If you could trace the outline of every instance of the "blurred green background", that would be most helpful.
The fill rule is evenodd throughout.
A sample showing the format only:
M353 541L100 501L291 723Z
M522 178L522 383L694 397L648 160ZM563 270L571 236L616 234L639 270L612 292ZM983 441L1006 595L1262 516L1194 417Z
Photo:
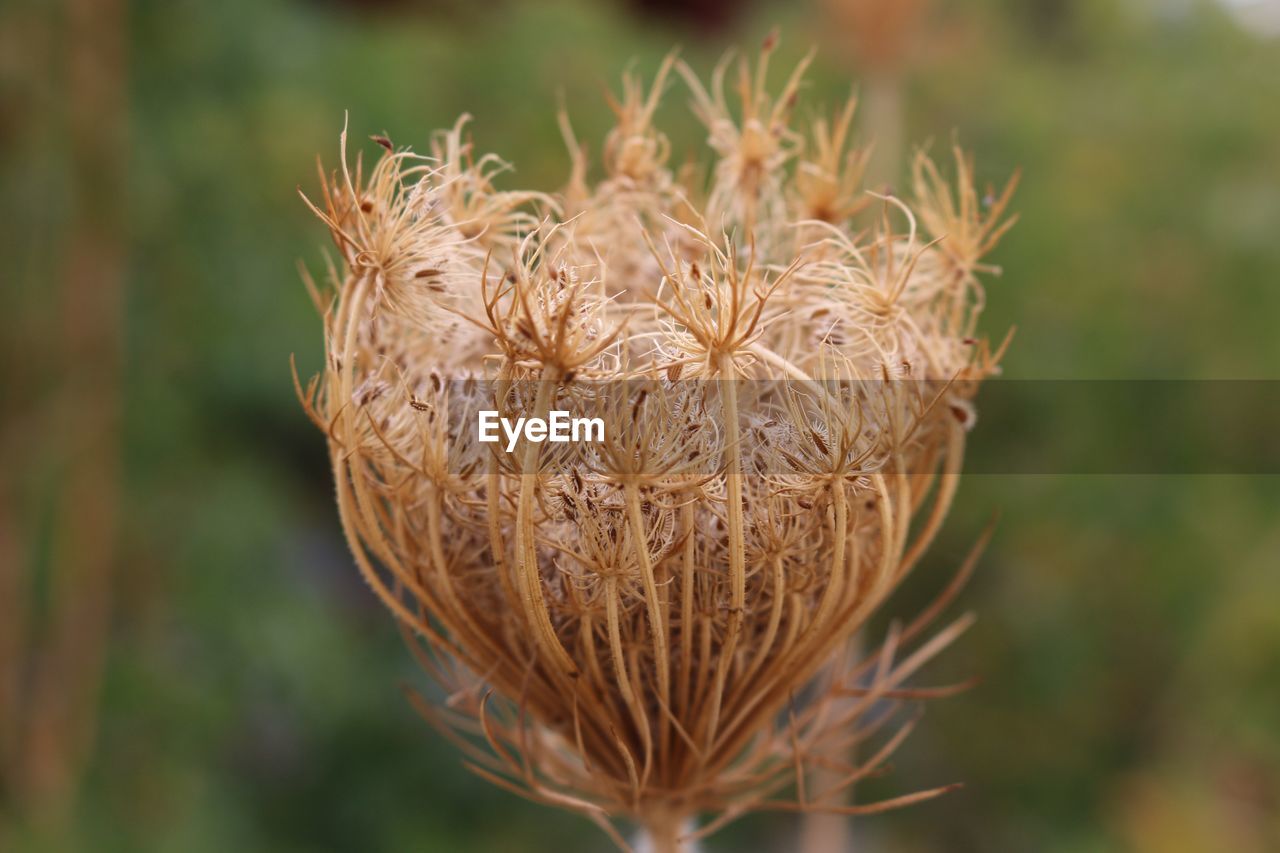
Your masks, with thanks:
M971 147L984 182L1023 168L1019 224L996 253L1005 275L989 286L988 332L1019 326L1005 369L1013 377L1280 379L1280 11L1273 2L990 0L925 3L901 50L877 56L891 33L838 35L837 3L391 0L8 1L0 11L0 254L2 265L0 495L0 652L8 655L0 850L30 851L597 851L609 842L585 821L526 803L466 774L453 750L415 717L396 685L425 682L351 565L335 519L323 440L304 418L291 390L290 353L307 375L321 364L320 325L294 268L298 258L317 268L326 236L294 191L315 186L314 155L334 164L345 110L356 140L377 132L424 150L430 131L471 112L476 144L515 163L514 183L553 190L568 172L553 112L562 89L581 139L597 142L610 120L601 93L631 60L648 75L673 43L704 73L728 45L754 46L775 23L783 32L781 66L820 45L806 103L834 105L864 74L893 80L906 141ZM979 613L979 625L930 670L934 681L979 674L979 688L931 707L889 776L859 790L867 798L962 780L967 788L926 805L856 822L857 851L1264 851L1280 849L1280 480L1273 476L975 476L966 481L944 536L894 607L908 614L941 583L995 510L1003 513L995 539L961 605ZM90 709L47 724L80 744L29 808L21 762L44 723L37 688ZM795 819L751 817L710 841L707 850L792 850ZM702 151L702 135L676 86L662 108L676 154Z

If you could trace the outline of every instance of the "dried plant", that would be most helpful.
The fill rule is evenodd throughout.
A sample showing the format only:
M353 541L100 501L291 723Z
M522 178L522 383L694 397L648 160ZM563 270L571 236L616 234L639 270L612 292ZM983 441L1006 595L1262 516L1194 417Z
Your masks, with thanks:
M505 789L582 813L627 847L614 821L635 820L658 850L677 850L750 810L824 810L864 815L938 796L948 785L874 803L844 806L836 792L881 770L911 728L910 705L960 688L912 688L906 681L970 625L967 615L926 636L976 560L971 556L932 606L904 626L895 624L876 651L837 680L814 678L922 557L953 501L977 384L995 370L1001 353L977 337L984 254L1009 225L1003 218L1012 188L980 202L968 161L958 153L953 183L922 153L916 162L914 200L866 194L858 187L866 151L849 145L853 103L802 131L792 126L803 66L769 94L770 38L756 63L722 62L706 89L686 66L669 57L648 89L630 76L612 104L618 124L603 142L603 178L589 184L587 156L561 111L573 168L560 194L499 192L491 179L500 161L475 156L460 124L437 135L428 159L374 137L383 150L373 164L348 155L344 130L340 170L322 177L314 212L328 225L340 256L325 290L310 286L326 323L327 368L298 394L329 441L341 520L361 573L400 623L419 660L449 692L442 703L413 694L418 710L464 751L470 769ZM598 413L607 425L603 443L564 448L522 440L514 453L475 451L475 406L542 416L555 408ZM673 70L686 80L716 156L706 183L668 165L668 144L653 117ZM806 790L805 774L860 743L864 760L840 768L830 790Z

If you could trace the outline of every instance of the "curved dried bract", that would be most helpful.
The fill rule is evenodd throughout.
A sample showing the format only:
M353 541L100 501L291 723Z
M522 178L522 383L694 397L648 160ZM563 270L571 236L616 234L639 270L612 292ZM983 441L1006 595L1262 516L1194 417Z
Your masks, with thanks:
M968 616L926 636L959 584L908 626L893 629L863 664L839 667L841 682L815 675L882 604L927 548L954 498L976 386L997 369L1000 353L976 338L984 255L1005 231L1008 190L984 207L974 190L970 162L958 154L952 183L923 153L916 162L914 199L878 196L859 190L866 152L849 146L852 104L804 135L790 128L803 65L772 95L767 80L768 43L757 65L739 65L736 107L723 93L727 63L707 89L671 57L650 87L629 76L613 105L619 124L603 142L603 178L589 184L585 152L561 113L573 163L569 185L560 195L498 191L492 179L500 160L473 156L461 122L438 135L426 160L378 139L384 150L371 168L346 154L313 205L340 250L323 309L328 356L324 373L299 394L329 441L342 523L362 575L403 626L416 655L450 692L442 705L415 700L423 714L460 745L477 774L534 799L584 813L624 844L611 821L633 818L669 848L692 816L714 814L698 836L749 810L787 808L869 813L935 796L946 787L855 807L842 806L836 790L878 771L909 730L898 710L954 689L912 687L907 680L969 625ZM715 156L709 186L695 188L671 172L653 111L674 70L687 79ZM567 447L520 440L513 451L476 444L474 411L544 416L556 409L602 418L604 441ZM819 765L838 786L806 791L806 773ZM861 762L833 767L855 743Z

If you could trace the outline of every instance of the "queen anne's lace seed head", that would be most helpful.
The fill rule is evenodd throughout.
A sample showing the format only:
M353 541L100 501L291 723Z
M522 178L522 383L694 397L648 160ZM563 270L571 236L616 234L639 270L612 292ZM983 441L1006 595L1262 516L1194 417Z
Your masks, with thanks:
M756 64L721 62L708 88L672 56L649 87L629 75L612 105L618 124L603 140L600 181L589 182L586 152L560 114L571 160L570 181L562 194L500 191L494 183L503 161L474 153L463 120L434 137L428 159L381 139L372 169L342 141L341 168L323 179L315 211L329 227L340 256L323 309L328 355L325 372L301 393L309 412L329 438L343 526L364 577L410 632L422 663L452 691L443 709L419 700L421 712L463 746L472 770L501 785L589 816L616 837L611 818L637 818L663 838L692 815L775 808L842 809L836 791L805 788L804 773L855 752L864 760L833 775L848 785L880 767L910 724L875 746L850 747L891 723L893 707L947 690L912 690L903 681L968 625L962 618L927 641L922 634L957 586L906 628L895 628L865 663L809 684L920 558L951 504L978 382L995 371L1000 354L976 337L985 255L1010 225L1004 216L1012 187L980 203L969 160L957 153L952 182L924 153L916 157L913 198L873 195L860 186L867 150L851 145L853 102L802 132L792 128L805 61L774 93L767 78L772 39ZM603 419L605 441L567 447L521 442L513 454L476 446L474 413L483 408L538 417L558 408ZM707 187L670 170L667 139L653 122L665 86L683 77L715 156ZM940 788L843 811L871 811L933 796Z

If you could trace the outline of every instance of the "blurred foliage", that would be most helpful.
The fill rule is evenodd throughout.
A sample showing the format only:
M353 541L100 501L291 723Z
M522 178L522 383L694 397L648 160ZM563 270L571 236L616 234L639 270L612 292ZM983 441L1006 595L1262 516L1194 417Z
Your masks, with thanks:
M422 681L391 624L356 578L338 530L322 439L303 418L291 391L289 354L307 374L321 363L320 325L294 270L298 258L318 268L323 235L294 192L314 185L314 155L334 164L345 110L355 140L377 132L424 150L430 130L471 112L477 146L512 160L520 183L552 189L567 173L553 110L562 91L581 139L598 140L610 118L599 93L631 61L648 71L674 42L704 70L729 43L753 43L778 22L789 59L825 35L817 6L756 3L718 36L636 16L647 4L505 1L495 4L141 0L130 5L124 535L98 745L72 824L18 835L18 850L505 851L606 850L606 841L582 821L522 802L466 774L454 750L417 720L395 685ZM857 823L861 850L1280 850L1280 524L1280 481L1263 477L980 477L966 481L946 534L899 599L902 614L928 599L995 509L1003 510L996 539L963 603L980 613L979 626L930 673L940 681L977 672L985 681L971 693L932 707L891 775L866 786L867 797L963 779L967 789L927 805ZM948 145L953 135L978 154L979 174L996 182L1021 166L1020 223L997 252L1006 274L989 287L988 330L1019 326L1006 368L1011 377L1275 377L1280 357L1280 54L1278 44L1240 29L1211 5L1157 0L933 3L923 43L904 79L908 138ZM59 382L33 354L57 276L69 186L57 90L61 64L57 10L30 0L12 3L0 120L0 249L8 259L0 352L21 378L3 392L7 418ZM751 817L712 841L710 850L785 848L792 820ZM813 72L809 102L832 104L848 90L852 65L825 53ZM36 464L23 481L24 521L37 530L56 466ZM701 134L676 91L666 101L675 153L700 149Z

